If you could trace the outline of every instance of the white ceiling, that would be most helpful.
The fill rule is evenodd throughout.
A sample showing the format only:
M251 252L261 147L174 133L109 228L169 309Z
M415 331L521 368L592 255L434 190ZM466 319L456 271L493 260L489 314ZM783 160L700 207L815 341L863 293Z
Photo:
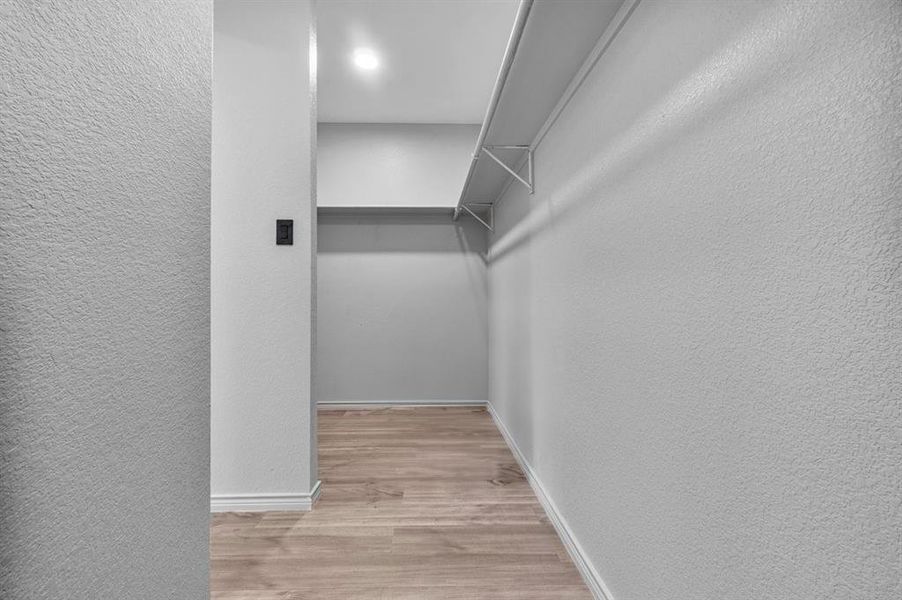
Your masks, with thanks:
M318 113L320 122L427 123L481 123L483 119L517 9L518 0L322 0L317 3L318 83ZM380 57L380 67L369 73L354 67L352 56L354 48L371 47Z

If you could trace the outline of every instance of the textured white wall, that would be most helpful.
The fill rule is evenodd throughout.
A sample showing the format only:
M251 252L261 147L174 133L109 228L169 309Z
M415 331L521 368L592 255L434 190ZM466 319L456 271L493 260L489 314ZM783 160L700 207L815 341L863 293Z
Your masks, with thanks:
M895 0L820 2L682 2L643 0L536 153L537 193L531 198L514 186L498 210L499 230L490 248L491 399L617 600L644 599L852 598L889 600L902 597L902 108L902 4Z
M358 212L347 216L321 216L319 220L317 355L315 395L316 401L486 401L488 393L487 284L484 254L486 241L484 230L470 219L453 223L449 214L426 215L396 215Z
M219 0L215 1L212 214L212 494L308 494L316 478L311 391L312 330L315 243L314 193L315 93L309 66L309 42L314 26L311 2L296 2ZM294 218L294 246L275 246L275 221L279 218Z
M318 197L320 206L456 206L462 185L468 170L479 129L479 125L417 124L321 124L318 128Z
M212 3L203 1L37 2L0 2L0 365L0 596L6 600L130 598L205 598L208 584L209 439L209 197Z

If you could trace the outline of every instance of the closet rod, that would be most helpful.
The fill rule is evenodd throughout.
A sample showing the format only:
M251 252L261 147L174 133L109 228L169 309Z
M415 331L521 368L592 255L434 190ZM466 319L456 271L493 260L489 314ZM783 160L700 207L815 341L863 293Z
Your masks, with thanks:
M530 10L533 4L533 0L521 0L518 9L514 25L509 38L502 63L495 83L490 101L476 144L467 176L457 205L454 211L453 219L457 220L460 216L462 204L475 171L476 166L495 113L522 36Z

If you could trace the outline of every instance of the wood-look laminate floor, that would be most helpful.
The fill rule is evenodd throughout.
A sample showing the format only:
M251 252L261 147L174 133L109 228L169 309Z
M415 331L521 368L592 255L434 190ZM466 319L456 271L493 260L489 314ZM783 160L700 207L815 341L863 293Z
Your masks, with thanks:
M319 411L319 455L322 496L311 513L221 513L213 516L211 535L211 597L215 600L427 600L436 599L567 600L592 599L511 453L484 408L434 408L365 409Z

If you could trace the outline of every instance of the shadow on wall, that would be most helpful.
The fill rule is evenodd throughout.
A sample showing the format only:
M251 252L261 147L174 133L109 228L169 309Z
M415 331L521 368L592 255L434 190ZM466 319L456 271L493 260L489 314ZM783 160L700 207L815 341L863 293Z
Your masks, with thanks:
M636 117L614 138L572 174L528 214L495 240L490 255L490 261L513 250L536 233L573 210L584 206L589 199L595 202L610 195L609 191L632 173L638 165L648 163L652 156L662 156L673 146L684 141L689 133L711 125L714 121L734 114L740 105L751 102L787 75L778 65L786 54L803 54L815 52L816 32L802 26L804 22L814 20L817 12L829 12L829 3L806 6L804 11L797 6L774 7L771 11L762 9L762 15L745 29L744 35L729 40L704 64L684 77L651 109ZM761 44L760 31L772 23L777 23L780 27L770 27L770 38L767 44ZM536 161L544 159L539 147L536 151Z
M477 297L477 305L485 306L488 301L486 274L488 247L487 232L483 226L465 217L453 222L450 207L447 212L440 210L409 213L375 209L321 214L318 219L317 253L321 255L358 253L370 257L385 253L409 254L411 258L419 256L421 260L430 254L455 254L480 260L454 261L456 267L466 269L466 277L469 283L465 290L455 287L453 292L466 294L468 305ZM483 330L488 331L488 317L486 309L467 311L468 318L477 320ZM443 263L435 262L432 267L440 270Z
M505 256L494 257L488 265L489 286L512 291L509 295L489 295L489 322L492 332L511 341L502 346L490 345L490 401L494 410L516 441L517 448L531 465L535 465L535 440L538 432L536 421L539 409L533 387L536 370L542 367L535 357L534 334L531 326L535 317L532 247L525 243L522 248L522 260L505 260ZM531 213L534 198L525 192L506 199L504 210L496 210L495 232L504 232ZM492 243L500 236L496 234L492 236Z
M452 221L450 209L403 212L388 210L321 211L318 222L317 315L318 324L315 393L318 402L424 402L485 401L488 395L486 241L485 230L476 222Z

